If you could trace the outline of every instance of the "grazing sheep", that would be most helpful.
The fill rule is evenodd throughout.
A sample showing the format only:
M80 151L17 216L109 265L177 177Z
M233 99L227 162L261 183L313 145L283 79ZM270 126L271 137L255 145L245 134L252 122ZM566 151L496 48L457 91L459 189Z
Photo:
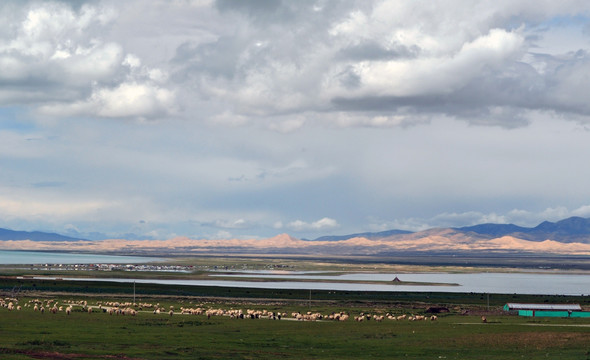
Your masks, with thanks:
M487 318L484 316L482 316L481 319L483 323L487 323Z

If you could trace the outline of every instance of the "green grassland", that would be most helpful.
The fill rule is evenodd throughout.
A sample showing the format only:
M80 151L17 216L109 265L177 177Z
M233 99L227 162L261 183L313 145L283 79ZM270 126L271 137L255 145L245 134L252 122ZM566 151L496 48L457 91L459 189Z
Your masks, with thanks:
M414 260L405 264L355 261L234 257L169 258L165 263L194 267L190 273L107 271L62 271L34 269L30 266L0 266L0 299L21 306L20 310L0 307L0 359L361 359L590 359L590 319L526 318L503 312L501 307L508 302L551 303L577 303L590 310L590 296L555 296L445 292L446 285L436 292L382 292L239 288L208 286L190 286L90 281L65 281L59 277L194 279L210 279L210 274L223 275L225 271L256 270L319 271L326 273L367 272L372 273L514 271L512 262L506 261L502 268L491 268L475 259L468 266L445 259L433 267ZM198 308L204 309L253 310L287 314L279 320L240 318L187 314L181 314L181 308ZM351 316L347 321L297 321L291 317L292 312L329 314L342 312ZM136 315L109 315L107 302L130 303L126 307L136 310ZM408 321L412 315L431 317L428 307L449 310L438 315L435 321ZM585 264L556 270L562 273L586 272ZM406 315L407 319L375 321L375 316ZM49 311L48 300L63 307L54 314ZM34 302L45 305L44 313L32 310ZM536 271L538 264L532 261L525 271ZM71 315L62 309L75 301ZM162 310L157 314L146 303L154 304ZM80 305L84 301L94 310L90 313ZM358 322L352 319L364 313L364 321ZM32 275L53 277L54 279L31 278Z
M539 359L543 358L564 359L587 359L590 349L590 322L577 319L557 319L537 321L513 316L488 316L488 323L482 323L480 316L452 314L440 317L435 321L386 320L382 322L370 321L298 321L259 319L233 319L222 316L154 314L150 312L141 312L134 316L119 316L95 311L91 314L78 310L69 315L62 312L56 314L35 312L27 308L20 311L0 309L0 333L2 337L0 355L2 359L343 359L395 358L430 359Z
M133 289L127 284L100 282L71 282L59 280L20 279L5 277L0 279L2 298L11 297L16 286L21 290L16 295L22 310L10 310L0 306L0 359L360 359L402 359L590 359L590 319L563 319L525 318L503 313L500 309L505 302L574 302L590 306L590 297L539 296L529 295L491 295L488 302L486 294L366 292L314 291L310 302L308 290L293 290L232 288L143 284L136 285L136 315L112 315L96 306L110 301L133 302ZM181 307L189 308L216 309L265 310L289 314L280 320L180 314ZM385 315L424 315L429 306L447 307L450 312L438 314L437 321L382 320L357 322L352 319L360 314ZM43 303L52 300L64 306L69 302L86 302L95 309L91 314L80 306L74 306L72 314L34 311L31 305L33 300ZM343 311L351 316L348 321L296 321L291 318L291 312L309 312L327 314ZM141 302L155 304L165 310L158 314L153 314L153 308L140 307ZM172 316L167 312L171 305L175 309ZM481 315L487 317L487 323L482 322Z

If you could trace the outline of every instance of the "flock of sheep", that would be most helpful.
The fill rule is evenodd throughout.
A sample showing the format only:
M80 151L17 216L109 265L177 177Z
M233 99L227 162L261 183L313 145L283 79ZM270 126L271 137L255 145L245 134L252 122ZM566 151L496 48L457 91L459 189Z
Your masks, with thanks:
M154 314L167 314L171 316L175 315L175 307L172 305L166 308L157 303L105 302L98 301L95 306L89 306L86 300L66 300L61 303L55 300L48 300L32 299L26 302L21 307L17 298L0 298L0 308L5 308L10 311L19 311L26 307L42 314L47 311L54 314L64 312L68 316L75 310L89 313L102 312L111 315L124 315L135 316L140 312L150 312ZM180 307L177 313L184 315L204 315L210 318L214 316L225 316L234 319L266 319L279 320L283 319L303 321L347 321L351 317L347 312L334 312L330 314L324 314L317 312L292 312L289 318L288 313L263 310L247 309L248 310L236 309L207 308L199 307L194 308ZM397 321L403 320L414 321L436 321L438 316L410 315L395 315L388 313L384 315L362 313L353 317L354 321L360 322L367 321L375 321L380 322L386 319Z

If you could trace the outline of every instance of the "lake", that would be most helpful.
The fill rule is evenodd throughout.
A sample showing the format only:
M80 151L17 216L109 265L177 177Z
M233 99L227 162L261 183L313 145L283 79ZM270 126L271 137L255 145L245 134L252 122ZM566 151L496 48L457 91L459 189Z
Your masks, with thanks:
M252 281L210 280L156 279L103 279L97 278L89 279L63 278L67 280L101 281L149 283L172 285L236 287L290 289L356 291L427 292L453 292L503 294L569 295L590 295L590 275L563 274L521 273L470 273L466 274L446 273L369 274L344 274L339 276L315 274L311 275L272 275L277 281L260 282ZM455 283L459 286L393 285L390 281L397 276L401 281L420 282ZM384 281L384 284L342 283L330 282L330 280ZM297 277L301 279L316 279L318 282L305 282L297 281ZM260 275L267 279L269 275Z
M162 260L161 258L148 257L130 256L101 255L93 254L58 253L52 252L22 251L12 251L0 250L0 264L137 264L150 262L154 262Z
M536 273L370 273L324 274L320 272L253 271L246 274L234 273L235 281L229 280L135 279L87 279L63 278L70 280L78 280L150 283L173 285L266 288L324 290L357 291L435 292L460 292L517 294L560 295L590 295L590 275L572 274ZM138 264L159 261L163 258L131 256L62 253L27 251L0 251L0 264ZM391 281L397 276L402 281L411 282L459 284L457 286L395 285ZM266 282L239 280L244 277L265 278ZM359 281L359 283L344 283L332 282L338 280ZM382 281L382 284L365 284L361 281ZM317 280L313 282L297 281L310 279Z

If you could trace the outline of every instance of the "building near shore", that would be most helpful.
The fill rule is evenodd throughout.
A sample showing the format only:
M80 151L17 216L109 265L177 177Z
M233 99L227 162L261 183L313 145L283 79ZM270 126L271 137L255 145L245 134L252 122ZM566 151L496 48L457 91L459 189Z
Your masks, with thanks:
M584 312L579 304L545 304L511 303L504 304L504 311L513 312L517 312L519 316L536 317L562 317L566 318L573 317L590 317L590 312Z

